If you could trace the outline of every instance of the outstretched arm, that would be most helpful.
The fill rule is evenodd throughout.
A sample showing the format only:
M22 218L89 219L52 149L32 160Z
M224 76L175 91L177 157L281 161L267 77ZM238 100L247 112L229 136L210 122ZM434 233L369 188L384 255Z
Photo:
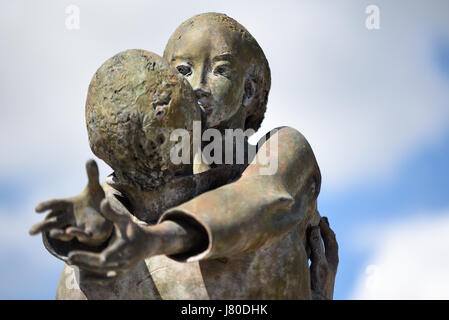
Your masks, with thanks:
M140 220L134 216L116 199L112 195L101 201L101 209L102 215L114 224L114 233L112 238L107 247L100 253L78 250L70 252L68 258L67 264L76 265L82 269L95 273L101 278L109 277L113 277L131 270L138 262L148 257L161 254L175 254L188 251L199 246L202 241L201 237L201 233L196 230L187 224L168 221L155 225L150 225Z
M69 262L85 269L104 275L111 271L113 275L130 270L137 262L152 255L165 254L181 261L191 261L228 256L249 250L253 250L277 241L290 230L296 226L305 229L309 223L317 225L319 221L319 215L316 209L316 202L320 181L319 170L312 151L304 137L293 129L285 128L276 132L279 147L274 151L269 149L276 145L267 142L259 151L258 156L263 152L269 155L270 161L278 161L278 170L272 175L260 175L261 161L255 159L238 181L208 192L166 212L156 226L149 226L135 218L118 202L112 198L102 204L101 209L104 216L114 222L115 234L109 246L102 253L82 252L71 252ZM309 246L312 250L311 259L312 288L315 296L332 298L336 267L325 273L320 272L324 263L329 267L334 266L323 259L324 253L321 249L321 234L314 229L308 234ZM324 225L322 233L326 248L326 256L331 255L338 257L338 251L329 249L335 241L327 241L334 232Z
M320 181L319 169L311 148L304 137L297 131L291 128L285 127L275 132L259 150L255 158L237 181L201 195L177 207L170 209L161 216L160 221L195 221L207 235L207 245L203 251L195 255L178 257L172 257L181 261L193 261L203 259L226 257L250 250L255 250L263 246L269 245L278 241L295 226L303 226L305 231L307 223L316 218L316 202ZM271 175L260 174L267 166L264 156L272 163L277 163L277 170Z

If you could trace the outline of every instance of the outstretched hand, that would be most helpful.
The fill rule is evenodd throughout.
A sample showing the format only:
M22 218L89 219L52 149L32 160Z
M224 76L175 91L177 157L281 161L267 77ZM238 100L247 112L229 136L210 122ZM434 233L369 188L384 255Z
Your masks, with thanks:
M49 211L45 218L42 222L36 224L30 229L29 234L34 235L43 232L49 232L49 237L65 241L69 241L76 237L82 243L92 246L98 246L105 242L111 234L112 230L112 223L103 217L100 213L100 202L105 198L105 194L99 182L99 173L97 165L93 159L86 162L86 168L88 179L88 183L86 187L80 195L70 198L45 201L36 206L35 211L39 213Z
M312 299L315 300L328 300L333 299L333 295L335 279L336 274L339 261L338 252L338 244L336 240L335 234L330 227L327 217L322 217L318 226L310 227L308 231L308 243L310 250L310 257L311 263L310 268Z
M151 226L139 220L135 217L120 203L112 198L102 200L100 209L105 218L113 222L114 228L114 234L108 246L100 253L79 250L70 252L67 263L72 265L76 265L82 269L89 271L104 277L113 277L131 270L139 262L154 252L156 240L154 242L151 232Z

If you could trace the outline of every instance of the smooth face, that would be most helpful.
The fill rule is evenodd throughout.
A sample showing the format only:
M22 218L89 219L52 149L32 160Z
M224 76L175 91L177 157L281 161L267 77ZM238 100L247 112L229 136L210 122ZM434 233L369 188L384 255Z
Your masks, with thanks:
M241 108L244 91L245 75L244 60L240 55L237 36L218 26L199 25L183 33L182 37L173 45L173 52L166 53L169 63L174 67L188 80L195 92L201 106L205 109L207 116L207 127L214 127L231 118Z

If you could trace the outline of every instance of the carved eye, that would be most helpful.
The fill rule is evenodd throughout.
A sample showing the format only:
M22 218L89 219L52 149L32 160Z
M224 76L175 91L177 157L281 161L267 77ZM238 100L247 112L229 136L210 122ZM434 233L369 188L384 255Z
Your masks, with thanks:
M219 65L221 66L217 66L214 70L214 74L226 77L230 76L229 75L229 68L225 65Z
M190 76L192 72L191 67L187 65L180 65L176 67L178 71L179 72L184 76Z

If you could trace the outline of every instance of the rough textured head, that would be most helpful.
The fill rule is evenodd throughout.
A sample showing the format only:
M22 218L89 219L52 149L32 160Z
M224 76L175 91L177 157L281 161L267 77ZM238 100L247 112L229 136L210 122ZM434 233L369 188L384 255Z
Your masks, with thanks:
M113 168L118 179L123 183L130 184L143 189L151 189L163 183L186 168L182 165L174 165L170 160L170 150L177 142L170 141L169 136L174 129L183 128L192 133L193 121L200 121L201 115L194 93L188 83L179 73L156 54L142 50L129 50L120 53L107 60L97 71L90 83L86 105L86 121L90 146L94 154L103 160Z
M193 17L182 23L172 35L167 44L164 53L164 58L188 79L198 97L199 101L207 111L207 127L215 127L232 122L229 126L258 130L264 117L271 81L269 65L263 52L258 43L246 29L236 21L224 14L216 13L204 13Z

